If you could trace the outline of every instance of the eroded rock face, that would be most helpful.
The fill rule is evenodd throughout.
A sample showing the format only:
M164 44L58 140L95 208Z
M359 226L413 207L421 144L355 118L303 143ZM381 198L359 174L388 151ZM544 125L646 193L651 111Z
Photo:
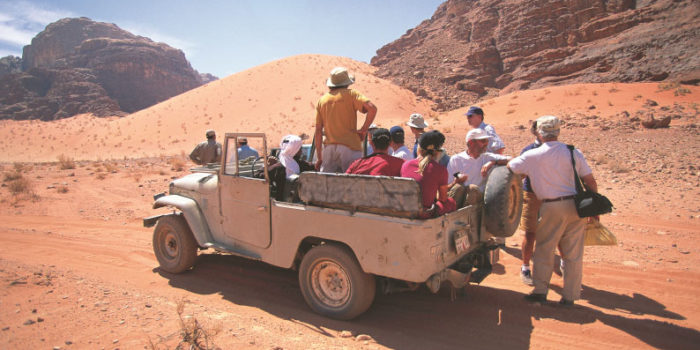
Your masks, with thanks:
M619 81L623 82L671 80L692 83L700 81L700 2L693 0L600 0L596 1L564 0L560 1L532 0L503 1L497 0L449 0L441 5L433 16L395 41L379 49L370 64L380 67L377 74L436 102L436 110L447 110L465 106L487 94L566 83Z
M101 116L112 115L124 115L150 106L203 84L202 79L197 71L192 68L182 52L163 43L156 43L147 38L131 34L112 24L96 22L84 17L63 19L49 25L33 39L31 44L24 47L21 73L0 75L0 119L35 119L50 120L68 117L80 113L91 112Z

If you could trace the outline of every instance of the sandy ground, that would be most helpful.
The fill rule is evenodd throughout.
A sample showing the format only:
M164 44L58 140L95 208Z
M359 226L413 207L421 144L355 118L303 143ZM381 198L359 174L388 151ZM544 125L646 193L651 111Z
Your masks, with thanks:
M160 272L151 247L152 230L142 227L141 218L158 213L150 208L153 194L166 190L170 180L188 173L191 165L182 155L202 138L203 130L265 132L273 139L287 132L311 132L313 124L313 103L324 90L324 77L334 65L345 64L358 74L357 88L373 98L381 110L376 122L384 127L402 123L412 111L423 111L431 125L447 133L450 154L463 150L466 125L462 110L442 114L430 113L425 103L408 92L371 75L371 67L355 61L324 56L305 55L277 61L236 74L122 119L96 119L87 115L56 122L0 122L0 172L4 178L0 190L0 349L111 349L174 348L182 338L181 327L195 320L210 336L210 343L224 349L371 349L482 348L535 349L564 348L617 349L640 348L689 349L700 343L700 301L696 292L700 286L700 204L698 113L700 89L690 86L687 92L654 84L590 84L526 91L482 101L481 105L513 155L532 140L525 127L540 114L560 114L567 122L561 138L583 149L604 193L610 197L617 209L601 220L619 237L619 247L586 247L582 298L572 310L554 306L563 281L554 275L550 305L529 305L521 298L531 290L518 279L521 232L510 238L493 273L480 285L471 285L453 302L447 289L435 295L425 290L378 297L369 312L350 322L329 320L313 313L302 300L295 272L212 252L202 253L194 270L176 276ZM674 114L671 129L641 129L634 116ZM27 180L29 188L16 195L10 193L13 175L19 173ZM75 169L60 169L59 154L75 160Z

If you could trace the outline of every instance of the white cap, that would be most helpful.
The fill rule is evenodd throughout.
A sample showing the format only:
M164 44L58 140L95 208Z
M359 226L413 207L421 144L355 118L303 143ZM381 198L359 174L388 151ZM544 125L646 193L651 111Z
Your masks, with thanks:
M468 142L471 140L476 140L487 139L491 138L491 136L487 134L485 130L478 128L469 131L466 136L466 142Z

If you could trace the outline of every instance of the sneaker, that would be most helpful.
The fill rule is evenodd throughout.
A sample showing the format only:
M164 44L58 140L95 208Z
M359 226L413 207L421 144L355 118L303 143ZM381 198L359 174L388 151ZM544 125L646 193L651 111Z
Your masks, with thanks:
M547 300L546 294L536 293L532 293L524 296L525 300L532 303L545 303Z
M527 285L532 286L534 285L531 274L531 270L527 269L529 270L521 270L521 274L520 274L522 282Z
M566 307L571 307L574 305L574 301L572 300L568 300L562 297L560 301L559 300L559 305Z

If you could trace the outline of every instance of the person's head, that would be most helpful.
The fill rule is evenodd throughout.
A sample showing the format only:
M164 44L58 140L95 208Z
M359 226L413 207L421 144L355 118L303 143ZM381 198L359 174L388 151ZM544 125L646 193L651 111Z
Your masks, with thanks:
M411 131L417 139L424 133L424 129L428 127L428 125L425 121L422 115L418 113L410 114L409 120L406 124L411 128Z
M537 120L534 120L531 125L530 132L535 136L537 140L541 142L541 138L537 131Z
M207 140L215 140L216 136L215 131L211 129L205 132L205 137L206 135Z
M392 145L396 145L400 147L400 146L404 144L404 131L402 127L398 126L393 126L390 130Z
M239 147L240 146L247 145L247 138L243 137L239 137L238 140Z
M479 107L475 106L473 106L469 108L469 109L465 115L466 115L469 124L472 128L476 128L482 123L484 118L484 114L483 110Z
M344 88L354 83L355 79L353 75L349 74L347 69L344 67L335 67L330 73L330 75L326 83L328 87L332 89L335 88Z
M373 149L375 153L386 153L389 146L391 140L391 136L389 130L382 128L378 128L373 130L371 136L371 142Z
M560 132L560 126L561 122L557 117L549 115L551 116L543 116L537 119L537 132L541 137L543 142L557 140Z
M442 155L442 147L445 141L445 136L437 130L433 130L423 133L418 140L419 145L418 149L418 153L421 158L419 166L418 172L422 174L429 161L432 160L438 161Z
M491 137L482 129L477 128L469 131L466 136L467 147L467 151L470 156L474 158L478 158L478 157L485 152L489 144Z
M301 151L302 143L302 139L296 135L291 134L283 137L280 143L280 156L294 157Z

